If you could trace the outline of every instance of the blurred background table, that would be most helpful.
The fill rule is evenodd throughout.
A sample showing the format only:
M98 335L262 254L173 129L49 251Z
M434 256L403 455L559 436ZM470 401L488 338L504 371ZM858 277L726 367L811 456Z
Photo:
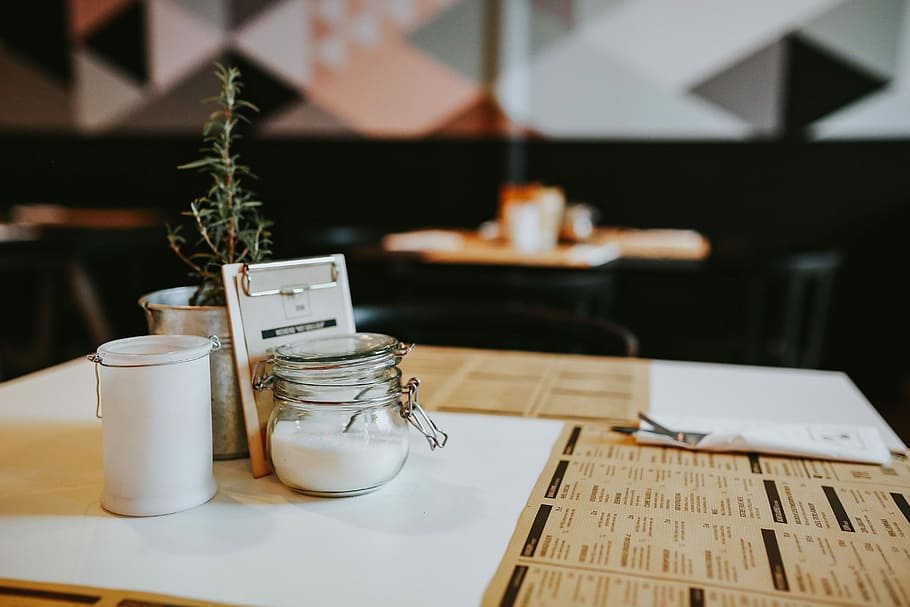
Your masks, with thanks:
M555 249L533 252L520 252L503 239L483 237L477 230L434 229L385 234L376 247L367 247L353 251L352 258L356 274L358 262L382 266L396 285L398 300L433 305L443 302L475 303L488 302L534 305L569 311L582 316L616 321L613 306L617 291L615 269L628 262L644 262L660 269L684 267L701 264L710 254L710 244L704 236L688 230L638 230L602 227L596 229L590 238L578 243L561 242ZM373 303L368 296L359 300Z
M702 261L708 257L711 248L708 239L697 232L685 230L642 230L613 227L598 227L590 237L578 242L559 242L555 249L523 253L502 238L485 238L475 230L425 230L388 234L382 241L383 250L389 252L412 252L426 263L573 268L597 268L618 260L645 259L660 261Z

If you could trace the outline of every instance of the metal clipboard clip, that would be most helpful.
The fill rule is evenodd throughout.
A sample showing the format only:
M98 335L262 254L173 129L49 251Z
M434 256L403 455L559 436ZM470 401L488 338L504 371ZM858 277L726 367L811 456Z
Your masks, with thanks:
M258 297L276 295L296 295L308 291L332 288L337 286L338 272L334 257L329 256L306 259L270 262L256 264L245 264L242 270L241 285L247 297ZM258 290L254 287L255 276L267 271L282 270L306 266L319 266L325 265L330 267L330 280L324 282L300 284L278 288Z

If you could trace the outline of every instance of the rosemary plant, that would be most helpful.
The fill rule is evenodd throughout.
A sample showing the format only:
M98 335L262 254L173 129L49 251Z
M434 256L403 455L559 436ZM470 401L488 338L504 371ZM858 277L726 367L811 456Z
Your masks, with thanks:
M220 95L202 101L216 102L219 108L212 112L203 129L205 157L180 166L179 169L197 169L211 177L211 186L206 195L196 198L182 215L191 217L199 237L195 244L196 252L185 253L186 238L181 234L181 226L167 228L169 246L191 270L190 274L200 282L190 302L191 305L224 305L225 299L221 268L225 264L244 262L254 263L266 260L270 254L270 222L259 214L261 203L242 183L242 177L256 178L248 167L238 163L238 155L232 151L232 146L241 136L235 131L241 122L251 122L244 114L245 110L259 111L255 105L239 97L242 86L240 70L216 63L215 74L221 83Z

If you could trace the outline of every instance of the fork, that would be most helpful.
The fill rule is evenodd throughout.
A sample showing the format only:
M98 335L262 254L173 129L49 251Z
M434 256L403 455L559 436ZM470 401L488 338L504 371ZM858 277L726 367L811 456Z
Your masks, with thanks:
M640 411L638 415L641 422L648 424L652 428L643 428L640 423L637 427L619 426L611 427L611 430L627 434L633 434L637 432L644 432L669 438L674 441L682 445L693 446L697 445L708 433L672 430L662 425Z

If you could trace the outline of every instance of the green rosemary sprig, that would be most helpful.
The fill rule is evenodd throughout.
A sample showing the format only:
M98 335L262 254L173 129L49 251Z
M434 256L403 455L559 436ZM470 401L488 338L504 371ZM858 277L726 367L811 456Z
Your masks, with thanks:
M245 110L259 111L255 105L238 97L243 86L239 69L216 64L215 74L221 83L220 95L202 101L217 103L218 109L212 112L203 129L204 142L208 145L201 149L206 155L198 160L181 165L178 169L197 169L211 177L212 183L206 195L196 198L182 215L190 217L199 237L195 244L196 252L185 254L186 239L181 233L182 225L175 228L167 226L169 247L191 270L190 275L199 280L199 285L191 300L191 305L224 305L225 299L221 270L221 265L242 262L256 263L266 260L271 253L270 227L273 223L260 216L259 209L261 203L252 192L243 186L242 178L256 178L248 167L239 163L237 154L232 152L232 146L241 136L235 131L241 122L251 123L244 114Z

